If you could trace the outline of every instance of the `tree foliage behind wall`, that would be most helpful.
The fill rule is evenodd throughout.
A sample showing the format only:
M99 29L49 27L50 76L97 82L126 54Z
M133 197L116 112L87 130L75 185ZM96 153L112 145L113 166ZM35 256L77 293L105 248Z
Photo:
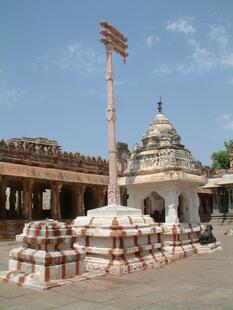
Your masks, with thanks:
M229 140L224 142L225 150L221 150L213 153L211 157L212 161L212 168L214 169L219 168L224 169L228 169L230 166L230 155L232 154L233 150L233 140Z

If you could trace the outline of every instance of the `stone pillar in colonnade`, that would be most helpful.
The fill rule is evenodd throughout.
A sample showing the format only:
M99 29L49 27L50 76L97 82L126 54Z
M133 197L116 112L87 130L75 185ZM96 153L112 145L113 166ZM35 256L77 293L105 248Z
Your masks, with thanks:
M228 197L228 213L229 213L233 214L233 187L229 187L228 189L227 187Z
M23 182L23 204L22 213L23 219L27 220L31 220L32 218L32 193L34 182L32 179L25 179Z
M53 220L60 220L61 218L60 201L60 194L63 184L59 182L53 182L51 185L51 216Z
M42 189L41 191L40 187L36 187L34 190L33 197L33 216L31 216L35 219L41 219L42 217Z
M10 202L9 217L11 219L15 219L16 215L16 209L15 211L16 205L16 200L17 202L16 195L17 189L13 186L11 186L10 189Z
M105 204L105 195L108 189L105 185L104 187L101 186L97 187L96 186L97 194L98 207L103 207Z
M84 214L84 195L86 188L86 186L81 184L77 184L73 186L74 203L74 217L79 216L83 216Z
M219 200L218 187L216 190L214 187L213 192L213 212L214 214L218 214L220 213L219 210Z
M122 206L127 206L127 199L128 197L127 192L127 188L125 187L121 187L120 189L121 203Z
M21 219L21 201L22 203L21 199L22 201L21 194L21 188L18 188L16 192L16 217L17 219Z
M2 176L0 176L0 204L1 202L0 209L0 219L6 219L7 214L6 211L6 194L7 182L6 178L5 178Z

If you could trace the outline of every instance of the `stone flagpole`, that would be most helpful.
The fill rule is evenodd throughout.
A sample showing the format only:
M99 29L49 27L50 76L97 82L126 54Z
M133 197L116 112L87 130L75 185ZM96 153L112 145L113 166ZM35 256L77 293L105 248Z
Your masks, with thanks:
M102 28L100 32L102 36L101 41L106 47L106 72L107 94L107 107L106 114L108 125L108 140L109 162L109 175L108 198L108 205L120 205L120 191L118 183L117 164L116 136L115 131L116 111L114 99L113 82L114 78L113 74L112 57L112 52L114 51L121 55L124 59L129 55L125 50L128 46L126 43L128 39L111 25L105 21L101 21L100 24Z

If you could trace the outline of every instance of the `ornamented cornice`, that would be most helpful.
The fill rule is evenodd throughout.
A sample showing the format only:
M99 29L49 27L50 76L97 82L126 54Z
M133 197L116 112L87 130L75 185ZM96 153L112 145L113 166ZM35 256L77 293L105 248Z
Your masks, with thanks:
M9 162L23 164L34 166L49 167L51 168L62 169L80 172L101 174L108 175L108 162L100 157L93 157L81 155L79 152L74 153L70 152L62 151L60 146L58 145L56 141L52 141L45 138L41 140L29 138L24 139L12 139L7 141L1 140L0 143L0 161Z

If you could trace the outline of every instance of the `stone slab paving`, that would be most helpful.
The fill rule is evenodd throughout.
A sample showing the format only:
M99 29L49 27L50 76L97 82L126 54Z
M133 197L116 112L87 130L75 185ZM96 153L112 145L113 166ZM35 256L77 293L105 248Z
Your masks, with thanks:
M124 309L172 309L176 310L214 309L233 310L233 237L224 236L224 232L227 230L228 226L220 226L214 225L214 233L218 240L222 242L223 250L210 254L199 255L177 261L158 270L150 270L126 275L122 277L114 276L105 276L79 282L45 291L37 291L17 286L11 283L0 283L0 309L19 309L23 310L52 309L65 310L82 309L86 310L93 309L109 310ZM7 270L8 251L16 245L8 242L0 242L0 271Z

